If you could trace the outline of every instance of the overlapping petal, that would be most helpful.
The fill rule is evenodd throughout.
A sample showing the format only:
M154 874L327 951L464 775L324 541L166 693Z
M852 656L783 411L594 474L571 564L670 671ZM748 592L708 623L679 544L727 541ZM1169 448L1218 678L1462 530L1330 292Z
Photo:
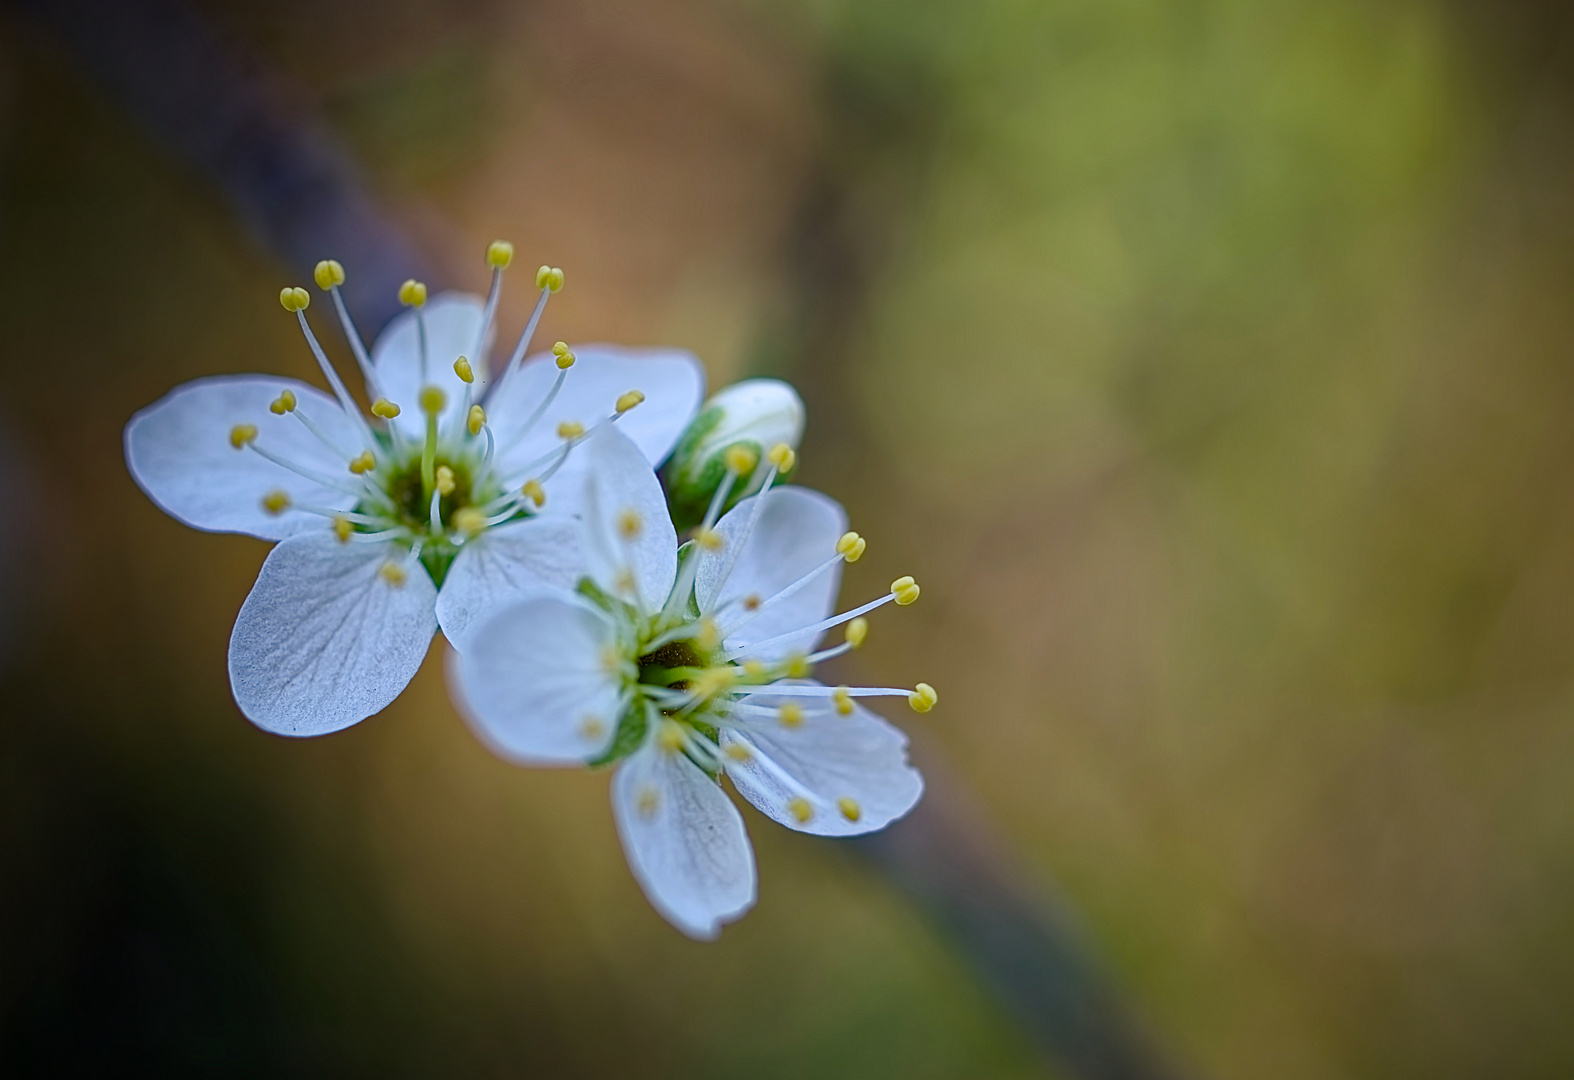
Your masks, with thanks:
M242 533L274 541L323 525L322 517L291 509L275 517L263 509L263 497L279 489L297 503L336 509L350 509L358 499L342 489L314 482L247 449L232 447L229 434L237 424L254 424L258 430L258 444L305 468L350 483L347 462L362 449L358 429L331 396L297 380L261 375L232 375L205 378L186 383L135 415L124 430L124 447L128 467L135 481L161 509L188 525L206 531ZM293 416L272 414L268 407L285 389L295 394L298 409L318 425L334 446L329 448Z
M742 501L716 524L724 542L721 552L707 555L696 576L696 599L702 613L707 613L751 595L767 600L836 554L836 542L846 530L847 518L839 503L817 491L790 485ZM818 622L830 614L839 590L841 567L838 563L794 594L759 611L727 638L727 649L736 649ZM805 635L749 656L769 661L812 648L820 635ZM753 529L743 538L759 498L765 500Z
M603 590L623 600L637 603L649 611L659 608L672 588L676 569L676 533L668 513L665 495L650 465L638 446L614 427L606 427L592 436L582 451L590 469L585 482L582 524L582 549L586 571Z
M580 524L562 516L533 518L488 529L465 544L449 568L437 598L436 615L445 636L456 648L462 648L466 634L488 615L527 595L546 589L572 590L583 572Z
M612 781L612 799L615 821L630 867L654 908L690 937L708 940L718 936L722 925L741 916L753 905L757 891L754 858L741 815L717 782L684 755L663 750L652 741L629 757L618 770Z
M446 292L433 296L421 310L408 309L390 321L372 346L372 359L380 393L402 408L394 422L412 440L424 439L426 419L419 406L419 393L427 384L439 387L447 397L441 423L455 425L465 412L465 386L452 367L458 355L469 358L475 377L470 396L471 403L478 402L488 380L483 348L478 349L484 305L479 297L459 292ZM425 320L427 335L427 372L423 382L418 317Z
M342 543L324 526L286 540L273 549L240 612L230 639L229 666L234 697L246 716L265 730L292 736L322 735L345 728L383 709L404 689L422 662L437 626L433 610L436 590L423 567L402 548L390 543Z
M544 592L523 599L488 616L468 634L457 664L459 691L456 695L478 735L501 756L521 763L554 765L581 764L604 751L614 736L620 713L621 689L615 670L609 670L606 653L616 631L605 615L570 592Z
M565 420L580 423L587 429L612 414L617 398L631 390L641 390L646 400L618 420L618 428L638 446L650 464L659 464L670 452L704 398L704 369L692 354L682 350L624 348L607 345L575 346L576 362L567 372L561 392L533 425L529 422L549 393L560 371L549 352L531 357L497 389L485 406L499 447L498 468L509 482L524 482L528 467L561 444L557 427ZM552 488L554 498L573 498L582 483L584 464L572 456Z
M922 776L907 763L905 734L856 702L851 715L842 715L826 700L761 694L748 697L748 703L773 709L789 702L802 709L802 720L790 727L771 719L748 723L741 732L722 731L723 749L742 742L752 756L744 763L727 756L726 771L739 793L769 817L795 830L827 836L847 836L878 830L909 811L923 793ZM808 819L793 811L793 800L802 798L808 804Z

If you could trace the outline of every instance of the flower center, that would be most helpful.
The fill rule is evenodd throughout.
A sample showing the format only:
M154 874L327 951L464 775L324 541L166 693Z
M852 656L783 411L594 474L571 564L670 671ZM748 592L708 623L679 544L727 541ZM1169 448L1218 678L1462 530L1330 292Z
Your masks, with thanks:
M395 521L418 534L426 532L431 524L431 500L423 485L421 460L417 459L390 475L385 489L393 504ZM435 460L434 474L443 475L442 470L447 469L452 488L444 495L439 487L439 521L451 523L456 512L477 502L472 493L472 465L466 461L438 456ZM360 510L364 513L375 513L382 508L363 504Z

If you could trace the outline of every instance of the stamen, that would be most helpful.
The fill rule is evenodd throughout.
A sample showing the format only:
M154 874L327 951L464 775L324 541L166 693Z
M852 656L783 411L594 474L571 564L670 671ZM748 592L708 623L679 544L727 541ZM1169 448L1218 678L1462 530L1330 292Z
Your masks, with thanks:
M461 355L454 362L453 369L462 382L468 385L474 382L474 372L471 363L465 356Z
M645 399L644 393L636 389L629 391L618 398L615 404L615 412L620 415L627 412L642 403Z
M340 543L348 543L354 532L353 525L347 516L340 515L332 519L332 528Z
M477 436L486 424L487 420L483 407L479 405L472 405L468 412L466 423L469 434L473 437Z
M505 241L497 240L489 245L486 252L486 262L492 269L492 279L485 305L482 320L472 354L481 359L486 359L486 340L492 326L500 297L503 272L511 263L513 256L513 245Z
M916 692L898 688L862 687L829 687L825 686L772 683L760 686L738 685L730 691L736 695L747 695L766 694L780 696L807 697L830 697L839 702L842 698L873 697L883 696L902 697L910 696Z
M456 486L455 474L449 466L443 464L436 469L436 487L438 495L445 496L451 494Z
M585 433L584 425L576 421L564 421L558 425L556 434L560 439L569 440L577 439Z
M794 729L801 727L804 722L804 712L802 706L790 702L782 704L778 711L778 718L783 728Z
M379 574L387 584L395 588L401 588L408 582L408 575L404 568L394 561L387 561L379 569Z
M937 694L933 687L926 683L921 682L916 685L915 690L909 697L909 704L916 713L927 713L937 704L938 698Z
M343 331L363 376L368 396L375 397L379 394L374 369L361 337L348 312L339 288L346 280L344 268L337 260L328 259L318 262L313 275L319 288L329 292Z
M775 467L779 474L786 474L792 471L796 463L796 454L787 443L778 443L769 450L767 457Z
M844 818L850 822L856 823L861 817L861 808L858 802L850 797L843 796L837 799L837 805Z
M270 410L276 415L282 415L295 410L297 403L297 398L290 389L284 389L276 400L270 403Z
M901 605L910 604L917 599L918 587L909 576L893 582L893 591L880 598L847 612L828 618L817 623L730 651L727 659L733 659L745 653L766 648L804 636L816 634L853 619L886 604L894 601Z
M402 411L398 405L385 398L378 398L373 404L370 411L376 416L385 420L391 420L399 415Z
M788 801L787 808L794 818L799 824L807 824L813 816L813 810L809 801L801 797L796 797Z
M543 507L546 497L543 485L538 481L533 479L525 482L521 489L521 494L532 501L537 508Z
M837 552L849 563L855 563L864 553L867 547L867 543L857 532L849 531L838 540L836 547Z
M349 471L353 474L362 475L376 469L376 460L372 453L368 450L351 460L349 464Z
M332 452L336 457L343 458L349 456L347 452L327 435L325 431L311 419L302 409L292 408L291 412L300 422L321 444Z
M452 518L453 527L459 533L468 538L472 538L481 533L487 526L486 518L478 509L472 506L466 506L455 512Z
M525 328L506 366L503 374L496 385L500 388L513 374L520 364L527 350L550 295L562 287L563 281L563 272L543 265L537 272L536 281L540 294Z
M724 636L730 637L749 624L760 612L774 604L791 597L843 560L845 556L840 552L815 567L798 579L764 601L755 598L755 602L751 607L745 598L744 604L747 614L741 619L724 630Z
M287 493L281 489L270 492L263 497L262 504L265 511L272 516L278 516L290 507L291 501Z
M353 496L359 496L359 490L355 486L342 482L338 478L325 475L297 464L277 454L258 445L255 441L255 428L251 425L239 425L231 434L231 444L238 449L243 446L250 449L266 459L307 479L316 484L334 489ZM244 428L251 428L251 434L242 442L237 442L237 433L245 436Z
M281 291L281 304L296 315L299 325L313 355L346 415L360 428L365 445L374 445L375 441L358 408L315 336L305 315L310 299L305 290L299 287Z
M847 624L846 639L843 644L811 654L806 660L811 664L817 664L844 654L860 647L867 635L869 625L866 619L860 617L852 620Z
M229 441L232 448L239 450L255 441L258 435L258 430L255 425L247 423L233 425L229 434Z

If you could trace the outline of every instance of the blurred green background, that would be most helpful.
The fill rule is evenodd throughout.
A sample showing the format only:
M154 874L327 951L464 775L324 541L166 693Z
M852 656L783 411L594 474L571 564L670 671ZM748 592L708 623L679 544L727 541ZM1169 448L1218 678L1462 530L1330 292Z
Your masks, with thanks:
M843 591L856 599L909 572L924 584L924 603L877 620L857 674L886 684L935 683L941 708L902 717L924 759L972 789L1034 880L1063 891L1134 1007L1199 1075L1223 1078L1569 1076L1574 1061L1574 81L1574 33L1561 5L1430 0L971 0L666 0L312 4L279 0L200 5L227 43L290 84L298 110L326 118L380 199L455 272L433 287L484 288L483 246L496 236L569 274L543 337L691 346L719 384L755 372L794 379L811 406L800 479L843 499L871 547ZM762 868L759 907L713 946L687 942L650 911L622 862L602 774L518 770L488 756L446 704L439 643L412 687L385 713L335 737L292 743L254 731L230 702L224 661L229 628L267 547L184 529L139 494L120 459L124 420L182 380L220 371L316 376L276 291L290 280L203 179L145 134L39 21L0 5L0 522L0 1008L12 1075L234 1075L1041 1078L1056 1074L909 904L845 851L746 814ZM518 333L530 295L505 293L503 332Z

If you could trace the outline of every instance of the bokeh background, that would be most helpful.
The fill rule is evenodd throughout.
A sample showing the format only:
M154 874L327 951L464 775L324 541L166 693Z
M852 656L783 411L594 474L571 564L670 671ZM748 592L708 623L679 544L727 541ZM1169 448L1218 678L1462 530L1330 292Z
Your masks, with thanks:
M1574 1069L1574 33L1563 6L1520 0L781 0L245 2L188 6L241 72L273 87L276 119L320 131L441 287L485 288L481 251L494 236L568 272L542 337L690 346L718 384L752 373L793 379L811 406L801 479L844 500L871 553L846 576L849 599L912 572L926 589L920 605L880 617L849 678L939 687L940 709L902 717L938 793L1091 958L1175 1071L1214 1078L1569 1076ZM0 4L0 1054L8 1075L1075 1077L957 940L859 849L791 834L748 812L762 875L759 907L713 946L687 942L651 912L622 863L602 774L517 770L487 755L446 703L439 640L420 677L387 712L333 737L295 743L258 733L231 704L225 671L227 633L267 548L253 539L198 534L161 515L129 481L119 447L125 419L182 380L220 371L317 376L276 291L305 275L73 36L91 2ZM517 334L531 296L505 292L502 329Z

